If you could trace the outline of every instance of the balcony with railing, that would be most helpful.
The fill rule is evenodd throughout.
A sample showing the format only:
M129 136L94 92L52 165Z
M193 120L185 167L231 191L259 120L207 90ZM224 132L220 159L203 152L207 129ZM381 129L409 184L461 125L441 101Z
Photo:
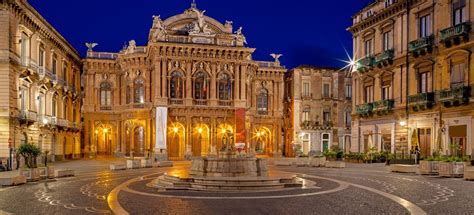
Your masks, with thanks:
M87 58L98 59L114 60L118 57L118 53L104 52L96 52L90 51L88 52L87 53Z
M376 64L378 68L382 68L390 65L393 64L394 54L394 50L392 49L384 51L382 53L378 54L375 58L375 64Z
M355 69L359 72L363 73L367 72L373 68L375 62L375 58L372 56L367 56L357 61L355 65Z
M414 95L409 96L408 99L408 103L409 107L416 111L424 110L432 108L434 104L434 93L432 92L428 92L430 93L421 93Z
M378 114L379 115L385 115L387 114L393 109L394 105L394 100L390 99L385 99L387 100L382 100L374 102L373 105L373 112Z
M233 101L229 100L219 100L218 103L219 106L226 107L231 107L233 105Z
M37 113L27 110L21 110L19 116L20 122L27 123L32 123L37 121Z
M143 103L134 103L133 106L133 108L138 109L140 109L145 108L145 104Z
M57 122L57 126L60 127L64 128L68 128L69 122L68 124L68 120L62 119L58 119Z
M193 103L195 106L207 106L208 104L208 100L202 99L195 99Z
M373 104L371 103L366 103L368 104L364 104L358 105L356 107L356 112L359 116L363 117L367 117L371 115L372 113L373 108Z
M469 86L459 86L455 87L451 87L450 89L445 89L440 91L440 96L439 101L446 107L458 106L463 104L467 104L469 101L470 94L470 90L471 90Z
M51 117L50 118L50 124L54 126L57 126L58 125L58 121L57 117L53 116Z
M446 47L451 47L454 43L454 45L458 45L463 41L467 42L469 39L469 34L471 30L471 23L469 22L465 22L460 24L444 29L440 31L440 35L441 41L442 42L444 43Z
M170 98L169 100L169 104L172 105L183 105L184 103L184 99L178 98Z
M304 130L316 130L320 127L320 123L317 121L303 121L300 125L301 129Z
M419 57L420 55L424 55L427 53L431 53L433 49L434 40L434 36L432 35L430 36L424 37L416 40L409 43L409 52L411 52L412 53L414 57Z

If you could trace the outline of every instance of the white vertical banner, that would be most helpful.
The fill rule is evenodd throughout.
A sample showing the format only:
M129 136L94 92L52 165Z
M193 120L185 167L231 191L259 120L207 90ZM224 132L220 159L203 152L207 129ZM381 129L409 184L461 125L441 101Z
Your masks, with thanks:
M167 116L168 112L167 107L157 107L156 110L156 143L155 148L157 152L161 149L167 149Z

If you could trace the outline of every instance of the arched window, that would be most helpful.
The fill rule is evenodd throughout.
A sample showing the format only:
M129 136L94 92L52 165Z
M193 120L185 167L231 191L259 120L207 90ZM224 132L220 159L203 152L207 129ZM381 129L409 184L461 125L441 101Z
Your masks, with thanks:
M199 100L206 100L208 97L208 92L209 86L208 77L207 73L203 72L198 72L194 77L194 99Z
M63 113L63 119L69 119L67 118L68 116L68 99L66 99L64 100Z
M170 98L175 99L182 99L183 97L184 87L183 74L180 72L179 72L176 71L171 74L170 84L170 88L169 90L170 94Z
M232 81L230 75L229 75L226 73L220 73L218 79L218 92L219 100L231 100L232 98Z
M143 79L136 79L134 84L134 103L141 104L143 104L145 100L144 82Z
M111 84L107 82L102 82L100 86L100 105L104 107L107 106L111 106L112 94L111 96L112 89Z
M126 86L126 104L130 104L132 100L131 97L131 88L130 86Z
M268 90L264 88L262 88L257 98L257 109L260 114L266 114L268 111Z

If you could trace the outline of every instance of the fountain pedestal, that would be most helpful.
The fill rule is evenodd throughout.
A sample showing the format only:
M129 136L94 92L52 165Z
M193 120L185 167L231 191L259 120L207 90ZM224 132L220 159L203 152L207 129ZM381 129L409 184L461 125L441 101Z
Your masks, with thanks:
M265 159L257 158L234 158L230 157L228 158L215 158L203 157L201 158L197 158L193 160L190 171L190 175L200 176L221 177L252 177L267 176L268 174L267 163Z

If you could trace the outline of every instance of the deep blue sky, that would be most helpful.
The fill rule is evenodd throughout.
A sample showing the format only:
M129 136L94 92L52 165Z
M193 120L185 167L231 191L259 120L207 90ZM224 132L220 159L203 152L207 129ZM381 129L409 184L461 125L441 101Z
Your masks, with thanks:
M343 46L351 53L352 49L351 34L345 30L351 23L351 16L373 0L294 0L290 1L276 0L197 0L198 9L207 10L206 14L222 22L231 19L234 23L234 30L241 25L250 47L258 48L253 59L260 60L272 60L269 53L281 53L285 55L280 60L289 68L302 64L325 66L341 67L342 63L334 59L347 59ZM160 14L163 19L181 13L190 6L191 0L46 0L28 0L84 57L86 51L85 42L96 42L100 45L94 49L98 51L119 51L128 40L135 39L138 45L145 45L152 22L152 15Z

